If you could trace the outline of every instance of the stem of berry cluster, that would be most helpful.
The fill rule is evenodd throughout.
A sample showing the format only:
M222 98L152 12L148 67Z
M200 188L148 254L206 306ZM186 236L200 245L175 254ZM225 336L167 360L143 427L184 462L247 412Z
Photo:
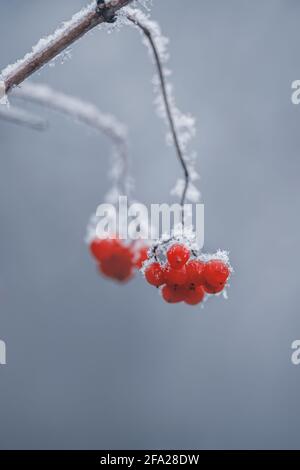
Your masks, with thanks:
M33 48L32 52L28 54L22 59L12 66L9 66L0 73L0 95L6 94L14 87L19 85L27 78L61 53L72 44L91 30L98 25L107 21L104 14L101 14L101 9L99 10L93 2L90 7L86 9L83 14L74 15L73 19L51 36L42 40ZM107 2L105 10L110 12L110 15L112 15L125 6L132 2L132 0L111 0Z
M181 205L183 209L190 178L189 171L183 155L178 136L170 102L168 95L166 82L162 65L157 47L153 38L150 30L143 24L135 18L128 14L126 16L128 20L140 28L148 40L152 49L158 73L162 94L167 116L169 123L172 136L177 155L183 170L184 174L185 183L182 194L181 201ZM182 219L184 223L184 212L182 209Z

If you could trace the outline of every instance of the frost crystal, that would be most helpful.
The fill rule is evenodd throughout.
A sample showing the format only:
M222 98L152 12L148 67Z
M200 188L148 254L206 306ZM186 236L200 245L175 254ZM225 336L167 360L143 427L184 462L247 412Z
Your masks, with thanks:
M158 23L152 20L145 14L139 10L128 7L124 9L123 14L131 15L129 16L137 21L150 31L152 37L158 52L161 64L163 65L163 73L167 84L166 89L172 112L177 133L179 138L179 143L186 163L189 169L192 182L199 178L194 166L195 164L196 152L189 153L188 147L190 140L196 135L195 120L191 115L182 113L177 107L172 84L167 81L172 72L166 66L169 59L168 47L169 39L162 35L160 27ZM156 74L153 79L153 83L155 95L155 103L158 114L166 123L169 126L159 78ZM192 202L196 202L200 200L200 193L194 185L190 183L187 193L186 198ZM176 185L172 193L181 197L183 188L181 179ZM154 62L153 52L148 40L142 32L143 38L143 42L147 47ZM168 131L166 139L168 145L173 144L172 134ZM135 26L130 21L129 24Z

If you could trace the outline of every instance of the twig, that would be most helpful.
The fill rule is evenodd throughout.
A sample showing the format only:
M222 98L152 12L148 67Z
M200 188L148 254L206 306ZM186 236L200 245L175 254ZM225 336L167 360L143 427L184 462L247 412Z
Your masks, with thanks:
M185 182L181 198L181 204L182 208L184 205L189 184L190 177L188 168L184 158L183 154L177 133L176 127L167 90L166 81L162 64L160 58L159 52L150 30L147 25L142 23L139 19L127 12L126 16L129 21L135 25L141 30L148 40L152 50L156 65L161 88L162 95L169 124L173 140L177 155L183 170ZM183 216L184 219L184 213Z
M96 8L96 3L93 1L89 6L83 9L78 13L74 15L70 21L63 24L54 34L42 39L33 47L32 52L25 55L25 57L14 64L5 68L0 75L0 99L14 87L20 84L27 78L46 64L84 35L99 24L105 22L105 18L99 12ZM132 0L110 0L107 4L107 10L112 14L116 13L120 9L129 4Z
M75 119L105 134L113 143L117 160L118 167L114 176L117 189L125 195L129 191L128 174L128 154L127 131L126 127L122 124L112 115L103 113L94 105L81 99L57 91L46 85L27 82L22 85L22 87L14 89L13 96L30 101L54 110L70 116Z
M0 106L0 119L3 120L39 131L45 130L47 126L47 122L43 119L28 112L20 108L12 107Z

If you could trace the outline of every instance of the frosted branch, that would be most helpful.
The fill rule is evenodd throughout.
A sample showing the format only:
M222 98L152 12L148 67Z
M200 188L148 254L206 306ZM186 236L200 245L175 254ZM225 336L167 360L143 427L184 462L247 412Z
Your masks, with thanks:
M62 113L89 126L106 135L112 141L114 149L113 160L111 175L113 182L113 189L110 191L111 197L108 199L113 200L113 195L124 194L128 194L129 190L128 163L128 153L127 130L125 126L121 123L112 115L103 113L94 105L81 99L57 91L46 85L27 82L22 87L14 89L12 96L27 100Z
M19 60L15 63L6 67L0 74L0 99L14 87L22 83L27 78L57 56L92 29L106 20L97 12L95 0L93 2L73 16L69 21L65 22L52 34L47 37L40 39L38 43L33 47L31 52L26 54L23 58ZM133 0L109 0L106 5L112 15L123 7L129 4Z
M47 122L43 119L28 112L20 108L14 107L10 107L0 106L0 119L6 121L26 127L36 130L43 131L47 126Z

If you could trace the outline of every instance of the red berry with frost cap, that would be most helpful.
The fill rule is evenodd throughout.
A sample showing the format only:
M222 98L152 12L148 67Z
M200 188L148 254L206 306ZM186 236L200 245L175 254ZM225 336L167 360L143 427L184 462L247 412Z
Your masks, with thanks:
M158 287L164 284L165 282L165 277L163 268L162 268L158 262L154 262L148 266L145 270L145 277L148 283L154 286Z
M188 290L185 297L184 301L189 305L197 305L202 302L205 296L205 292L202 286L199 286L194 289L196 290Z
M169 248L167 252L167 258L169 263L172 268L180 268L182 267L186 264L190 257L190 251L187 247L182 244L176 243Z
M170 286L182 286L186 284L187 282L187 274L185 266L179 269L172 268L171 266L167 266L164 271L165 277L165 282Z
M221 287L223 288L228 279L230 272L229 268L226 263L220 260L212 260L206 263L204 270L204 282L209 286L217 289Z
M148 258L148 247L144 247L140 249L137 260L136 261L135 265L137 269L141 269L143 264Z
M186 264L187 280L187 287L191 289L192 289L200 285L204 282L204 273L205 263L199 260L191 260Z
M169 303L177 303L181 302L185 299L186 295L186 290L183 288L175 288L168 285L164 285L162 289L162 296L165 301Z

